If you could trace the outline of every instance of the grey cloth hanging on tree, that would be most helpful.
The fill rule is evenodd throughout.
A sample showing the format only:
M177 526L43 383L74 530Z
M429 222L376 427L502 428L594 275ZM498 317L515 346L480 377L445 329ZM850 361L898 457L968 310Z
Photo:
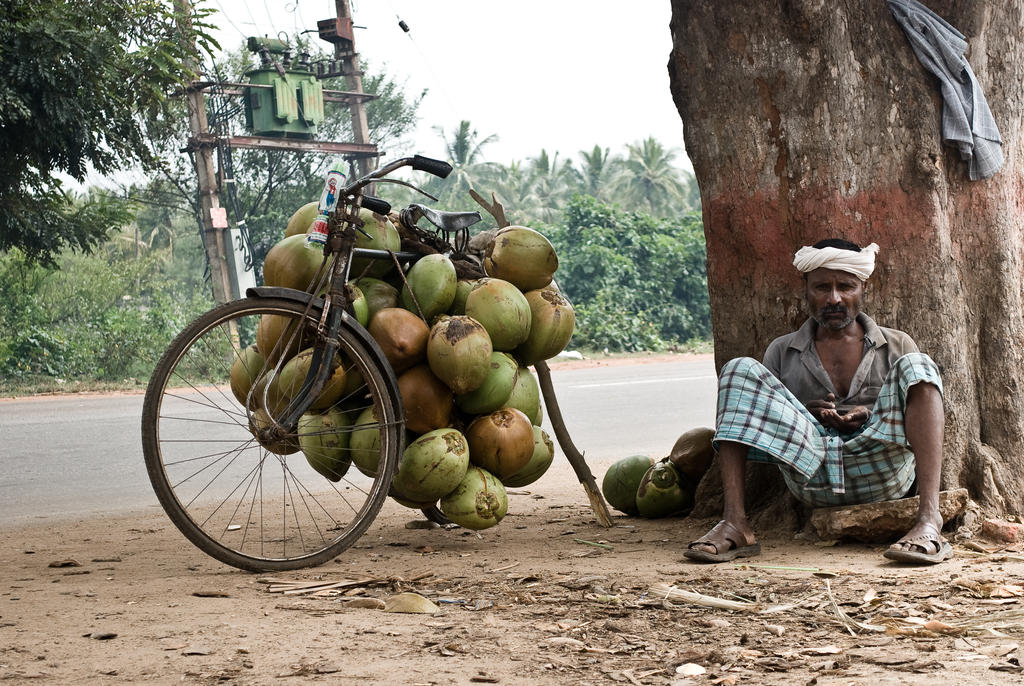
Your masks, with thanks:
M943 99L942 132L943 141L957 147L963 160L968 160L968 175L971 180L984 179L994 174L1003 164L1002 141L988 104L969 64L963 55L968 45L963 34L917 0L887 0L891 12L902 29L922 65L938 78Z

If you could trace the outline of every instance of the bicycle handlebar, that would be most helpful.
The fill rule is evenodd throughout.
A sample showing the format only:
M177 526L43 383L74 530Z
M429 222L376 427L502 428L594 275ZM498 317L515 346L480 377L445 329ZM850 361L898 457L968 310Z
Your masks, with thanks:
M411 165L414 170L424 171L443 179L447 177L453 169L451 165L443 161L425 157L418 155L413 155Z
M353 196L366 186L400 168L406 166L410 166L414 169L432 174L441 178L447 177L453 169L447 162L417 155L410 157L399 158L358 179L345 188L345 196Z
M362 199L362 207L370 210L378 214L387 215L391 210L391 204L387 201L377 197L364 195Z

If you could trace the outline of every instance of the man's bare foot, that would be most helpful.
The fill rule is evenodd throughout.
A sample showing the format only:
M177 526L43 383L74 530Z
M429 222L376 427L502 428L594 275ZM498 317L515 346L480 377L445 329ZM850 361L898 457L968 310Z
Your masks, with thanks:
M746 521L735 523L722 520L706 534L696 541L691 542L684 554L686 558L694 561L715 563L727 561L740 557L751 557L759 554L761 550L760 545L756 540L753 532Z
M886 558L901 562L920 564L934 564L950 558L953 554L952 547L941 535L941 517L921 519L900 540L893 544L884 554Z

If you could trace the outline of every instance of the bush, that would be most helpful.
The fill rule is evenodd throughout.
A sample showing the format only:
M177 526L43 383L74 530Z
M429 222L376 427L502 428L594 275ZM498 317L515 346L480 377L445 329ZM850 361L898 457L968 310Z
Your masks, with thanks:
M0 375L13 378L23 378L34 375L60 376L67 364L67 341L37 327L33 326L26 330L17 332L12 338L3 342L3 346L0 350Z
M184 325L213 305L205 284L174 281L162 276L158 258L126 259L97 256L63 256L59 269L30 264L19 253L0 255L0 377L30 386L42 377L72 381L145 381L169 342Z
M690 212L677 219L658 219L639 213L628 213L587 196L577 196L566 206L564 223L544 230L556 248L560 263L557 279L559 286L574 305L577 315L577 327L570 346L615 351L659 350L710 338L710 309L707 289L703 227L699 212Z

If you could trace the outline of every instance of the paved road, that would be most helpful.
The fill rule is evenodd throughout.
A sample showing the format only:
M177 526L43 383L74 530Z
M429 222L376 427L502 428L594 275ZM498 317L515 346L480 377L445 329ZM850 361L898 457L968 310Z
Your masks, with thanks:
M140 425L142 395L89 395L0 400L0 526L20 524L57 513L70 517L158 506L148 480L141 452ZM713 425L715 380L712 360L690 360L577 369L554 369L552 376L566 426L599 479L607 465L622 456L638 453L659 457L668 453L676 437L687 428Z

